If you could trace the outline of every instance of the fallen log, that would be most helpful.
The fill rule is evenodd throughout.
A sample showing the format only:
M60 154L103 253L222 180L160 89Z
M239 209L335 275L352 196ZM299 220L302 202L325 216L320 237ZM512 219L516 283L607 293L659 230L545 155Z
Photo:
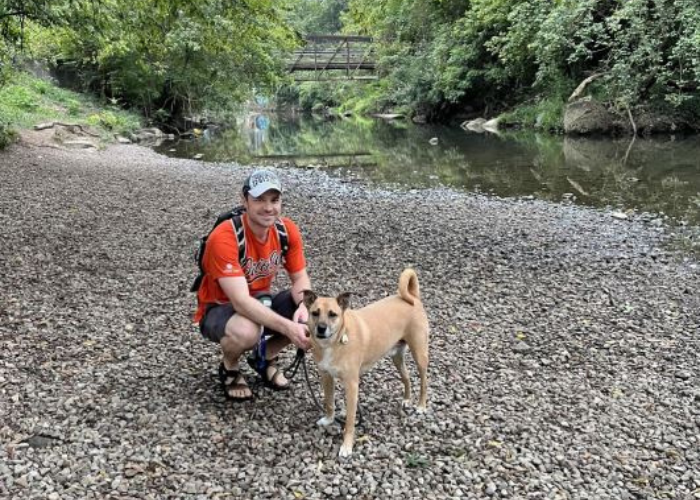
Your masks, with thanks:
M579 98L583 93L588 85L593 81L603 75L603 73L596 73L591 75L582 81L577 87L568 99L568 102L572 102Z
M100 137L100 134L95 134L86 130L82 125L78 124L72 124L60 122L44 122L34 126L34 130L38 131L53 128L56 126L60 126L71 129L78 129L82 133L94 137Z

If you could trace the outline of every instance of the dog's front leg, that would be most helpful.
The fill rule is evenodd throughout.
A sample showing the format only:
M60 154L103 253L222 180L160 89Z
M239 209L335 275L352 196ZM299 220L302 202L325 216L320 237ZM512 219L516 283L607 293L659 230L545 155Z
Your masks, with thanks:
M331 425L335 419L335 402L334 398L335 390L335 383L333 377L329 374L325 372L321 372L321 380L324 396L324 409L325 415L317 421L317 425L325 427Z
M340 449L339 455L341 458L351 456L354 442L355 426L356 413L358 400L359 378L349 378L344 380L344 386L346 397L346 417L343 443Z

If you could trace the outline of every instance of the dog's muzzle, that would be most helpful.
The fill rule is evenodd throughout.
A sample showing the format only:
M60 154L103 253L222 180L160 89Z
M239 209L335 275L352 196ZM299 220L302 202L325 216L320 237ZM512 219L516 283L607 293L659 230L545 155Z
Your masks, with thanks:
M320 339L324 339L329 337L330 335L330 331L326 323L319 323L316 327L316 337Z

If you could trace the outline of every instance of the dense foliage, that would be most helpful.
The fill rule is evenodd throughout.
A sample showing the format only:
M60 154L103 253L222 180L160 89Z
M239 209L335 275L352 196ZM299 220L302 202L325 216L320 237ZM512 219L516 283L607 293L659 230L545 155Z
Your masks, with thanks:
M282 75L281 57L298 41L296 35L282 19L284 2L272 0L251 0L240 2L225 0L96 0L14 1L18 4L35 4L45 17L22 16L8 8L3 18L10 29L4 37L4 45L16 48L20 39L18 27L24 25L23 43L28 44L33 57L44 56L71 72L84 86L128 107L137 107L147 115L162 119L210 110L228 109L248 96L253 88L264 88L274 85Z
M357 111L376 111L388 108L438 119L456 112L471 111L490 115L516 106L554 126L569 95L585 79L595 77L585 91L623 112L650 104L700 115L700 2L694 0L246 0L238 2L220 0L5 0L0 3L0 85L20 53L35 58L43 55L74 74L78 82L121 105L142 110L147 116L163 119L215 110L224 110L250 96L252 90L277 89L284 80L283 60L304 34L341 32L372 35L376 41L380 81L362 86L307 85L284 89L284 94L299 99L308 106L333 105Z
M351 0L344 30L373 35L378 40L383 71L389 83L385 92L394 103L436 114L469 105L478 108L503 108L532 99L558 99L561 103L587 76L600 75L592 87L597 96L622 109L645 103L666 104L688 108L697 107L700 78L700 3L695 0L472 0L468 2L453 0Z
M297 0L292 3L287 18L292 27L301 33L306 34L310 33L315 34L332 34L340 32L342 28L341 15L347 8L348 0Z

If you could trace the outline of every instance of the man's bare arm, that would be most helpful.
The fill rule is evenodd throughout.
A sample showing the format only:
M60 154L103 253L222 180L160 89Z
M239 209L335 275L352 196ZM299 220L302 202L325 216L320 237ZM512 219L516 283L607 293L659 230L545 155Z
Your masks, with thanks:
M288 337L293 343L299 347L308 348L305 326L296 323L276 313L261 303L256 299L250 296L247 281L242 277L231 278L220 278L218 281L222 289L231 302L235 311L245 317L256 323L278 332Z
M311 289L310 279L305 268L296 273L290 274L290 279L292 283L291 292L292 294L292 298L297 305L297 309L294 314L293 321L298 322L306 322L308 319L308 312L303 302L303 291Z

